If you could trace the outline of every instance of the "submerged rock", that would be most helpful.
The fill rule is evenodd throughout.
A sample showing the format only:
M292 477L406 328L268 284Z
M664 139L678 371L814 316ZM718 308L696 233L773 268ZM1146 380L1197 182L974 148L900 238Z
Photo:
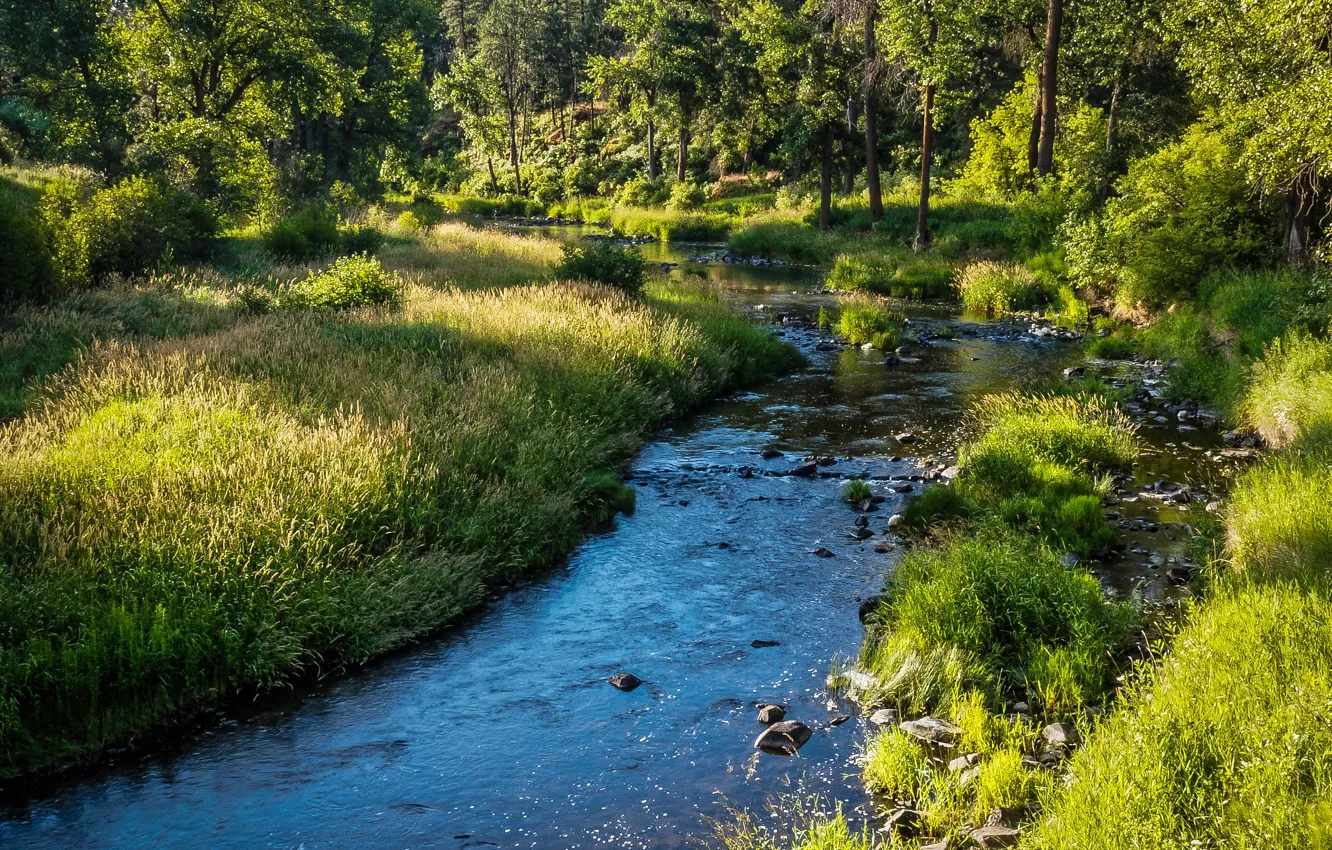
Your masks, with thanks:
M818 547L811 553L819 557L826 558L831 558L835 557L835 554L829 550L823 547Z
M864 513L877 511L878 509L877 505L872 498L867 498L856 503L855 508L858 511Z
M767 753L779 755L793 755L812 737L812 730L801 721L781 721L771 725L758 736L753 744L755 748Z
M916 435L910 432L905 432L900 434L896 435L896 439L900 444L908 445L916 442L918 438Z
M803 477L807 478L816 476L818 472L818 465L813 461L804 463L792 470L790 474L796 477Z
M769 460L779 458L784 456L783 452L771 448L760 451L760 456L762 459Z
M782 644L778 641L757 639L751 642L751 648L763 648L780 646Z
M641 680L631 673L623 672L614 675L607 681L618 689L626 692L634 690L642 684Z

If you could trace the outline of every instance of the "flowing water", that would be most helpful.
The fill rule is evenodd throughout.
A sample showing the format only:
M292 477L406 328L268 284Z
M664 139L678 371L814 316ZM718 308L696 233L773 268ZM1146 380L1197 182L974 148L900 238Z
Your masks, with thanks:
M866 731L853 709L830 699L823 685L835 657L854 655L861 637L857 602L878 589L900 550L875 552L908 484L918 493L926 459L949 457L962 437L962 412L978 397L1084 361L1080 346L1025 335L1025 325L969 323L940 308L912 308L912 325L923 336L947 327L953 338L918 348L898 366L884 366L881 352L818 349L818 332L798 325L835 301L813 275L796 269L686 263L672 274L697 274L808 353L807 369L718 401L651 440L626 476L638 491L637 510L588 540L563 564L506 593L454 628L340 678L228 712L202 732L41 789L1 788L0 848L80 848L144 847L273 848L680 847L708 834L707 818L724 818L727 805L757 809L784 792L817 793L868 814L852 761ZM1127 522L1146 514L1157 530L1132 528L1131 545L1144 551L1095 568L1110 593L1170 596L1160 560L1182 554L1184 522L1200 508L1159 517L1154 502L1121 505ZM1167 429L1144 432L1154 449L1137 475L1140 483L1162 477L1214 487L1221 469L1202 454L1216 439ZM788 715L819 729L796 758L758 754L754 749L757 703L785 704ZM865 477L885 500L869 520L875 536L862 543L850 537L855 516L839 492L849 477ZM786 475L810 454L837 458L814 479ZM619 671L633 672L646 684L626 694L605 681ZM644 248L654 262L682 262L684 255L655 244ZM919 439L904 446L894 436L909 431Z

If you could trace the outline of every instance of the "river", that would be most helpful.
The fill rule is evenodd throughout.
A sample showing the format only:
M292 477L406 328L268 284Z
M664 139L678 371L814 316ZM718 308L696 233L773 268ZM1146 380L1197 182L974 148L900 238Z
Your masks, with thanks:
M901 550L875 551L908 483L918 493L924 460L954 454L971 400L1085 361L1079 344L1033 338L1022 323L969 322L940 307L911 307L912 328L923 336L947 327L954 339L933 341L896 366L884 366L880 352L819 351L817 331L780 324L779 313L801 320L836 305L814 274L797 269L683 261L693 249L651 245L643 249L652 261L681 263L672 273L696 275L808 353L809 366L794 374L722 399L655 436L626 475L638 492L637 509L586 541L566 562L511 590L451 629L340 677L227 710L203 730L37 789L8 787L0 814L0 847L10 850L152 847L211 848L505 848L681 847L710 832L706 818L725 818L727 804L757 810L784 793L819 794L865 816L871 809L853 772L865 729L852 707L831 701L823 685L835 658L855 655L861 636L857 602L878 589ZM1144 499L1115 509L1161 523L1155 532L1134 530L1130 547L1143 551L1095 568L1109 592L1163 598L1177 593L1148 558L1182 557L1184 534L1176 525L1201 511L1159 510ZM1222 470L1203 456L1216 436L1164 428L1143 432L1153 450L1137 473L1137 484L1163 477L1216 488ZM756 704L772 701L819 730L794 759L756 753ZM869 520L875 536L862 543L850 537L855 516L839 493L852 475L866 477L885 500ZM785 476L805 455L836 457L815 479ZM605 681L621 670L637 674L646 684L626 694ZM894 439L904 431L918 436L909 446Z

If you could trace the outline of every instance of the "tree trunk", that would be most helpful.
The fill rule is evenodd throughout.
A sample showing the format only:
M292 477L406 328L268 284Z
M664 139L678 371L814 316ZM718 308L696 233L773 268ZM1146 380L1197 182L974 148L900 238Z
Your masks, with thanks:
M499 189L492 156L487 156L487 164L492 193L492 194L497 195L499 194Z
M677 182L684 182L687 178L688 154L688 148L690 137L688 120L687 115L682 115L678 131L678 144L676 178Z
M821 180L820 187L821 193L818 220L819 229L825 231L831 228L832 165L832 155L835 130L833 124L827 124L824 129L821 151Z
M848 196L854 194L855 190L855 177L858 170L859 162L859 157L857 156L852 143L848 142L845 159L845 164L843 184L843 194Z
M1302 267L1309 265L1311 259L1310 248L1313 214L1316 201L1316 194L1313 175L1307 172L1299 177L1295 185L1287 196L1288 219L1287 236L1288 259L1291 266Z
M1037 94L1029 138L1027 176L1026 180L1030 180L1037 171L1038 159L1042 125L1043 81L1043 76L1039 68L1037 74Z
M1108 111L1106 141L1106 155L1104 175L1099 192L1099 202L1104 203L1109 197L1111 186L1111 174L1114 154L1118 144L1118 112L1123 84L1123 76L1122 71L1115 79Z
M655 122L649 118L647 126L647 143L648 147L647 156L647 171L649 180L655 180L657 176L656 163L655 138Z
M1063 8L1063 0L1050 0L1047 17L1047 29L1044 52L1041 89L1042 110L1041 136L1037 164L1037 174L1043 178L1052 172L1057 115L1056 95L1057 91L1057 71Z
M880 221L883 216L883 209L878 158L877 109L877 81L871 73L864 86L865 155L866 175L871 221ZM864 49L867 68L872 69L877 57L877 46L875 36L875 25L877 2L867 2L864 24Z
M514 108L511 104L508 110L508 119L510 143L509 157L515 180L515 195L521 195L522 193L519 158L517 142L517 116Z
M927 84L924 91L922 145L917 234L914 247L915 251L925 251L930 247L929 218L929 211L934 135L932 124L932 117L935 88L933 84Z

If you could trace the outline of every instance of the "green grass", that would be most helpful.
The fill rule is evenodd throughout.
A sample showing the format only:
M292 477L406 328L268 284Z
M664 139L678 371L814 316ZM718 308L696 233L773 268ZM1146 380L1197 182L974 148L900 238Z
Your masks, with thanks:
M1240 405L1242 422L1260 434L1267 443L1276 448L1288 448L1312 437L1321 437L1324 443L1332 432L1332 341L1297 331L1272 343L1263 359L1252 367L1249 384Z
M843 496L846 501L853 504L872 497L873 493L869 485L864 481L860 479L852 479L843 489Z
M682 241L709 242L725 240L737 221L734 217L722 214L639 207L615 207L610 217L610 224L617 233L629 236L650 236L663 242Z
M1325 720L1332 702L1332 605L1323 597L1280 586L1245 589L1203 604L1175 639L1161 666L1144 668L1118 709L1095 733L1073 761L1069 786L1046 794L1041 824L1022 846L1066 850L1117 850L1121 848L1266 847L1275 839L1291 847L1326 847L1332 836L1332 725Z
M1026 267L1019 264L984 261L969 264L958 275L958 288L964 309L973 314L992 316L1030 310L1049 303L1054 296L1049 286L1043 283Z
M1224 513L1227 557L1233 570L1255 577L1287 579L1328 586L1332 575L1332 451L1326 443L1319 446L1303 446L1291 452L1266 459L1240 477L1236 482Z
M1054 717L1072 717L1085 705L1104 698L1109 652L1125 639L1134 620L1126 604L1107 601L1096 579L1081 569L1070 569L1028 537L994 529L979 529L974 539L959 539L911 552L901 563L888 589L889 601L879 613L883 631L868 638L862 649L862 665L880 681L879 700L900 700L903 709L928 711L948 706L952 694L979 686L993 702L1006 697L1037 697L1041 708ZM913 683L909 698L896 684ZM919 687L924 672L933 683L927 688ZM1048 663L1051 655L1062 659L1058 664Z
M25 399L26 415L0 430L0 775L18 774L75 760L228 693L272 688L300 671L356 663L449 621L484 596L487 581L548 563L629 498L611 473L653 428L728 387L790 366L798 355L700 289L654 284L639 300L603 287L542 283L502 286L527 271L548 274L559 246L447 226L408 246L386 248L385 264L404 278L401 307L249 315L224 288L206 289L207 310L172 300L152 335L112 335L113 344L90 350L85 335L69 347L88 354L80 365ZM110 291L109 315L130 315L134 298L164 299L159 289ZM26 351L60 336L35 324L9 331ZM276 268L277 278L299 278L302 268Z
M921 299L952 297L955 293L953 278L956 270L953 264L933 254L917 254L905 248L893 248L838 255L827 279L828 288L844 291L872 293L899 298Z
M899 345L905 322L904 317L884 304L880 299L864 296L856 296L839 301L839 317L834 329L837 334L851 343L857 345L869 343L882 350L891 350Z

